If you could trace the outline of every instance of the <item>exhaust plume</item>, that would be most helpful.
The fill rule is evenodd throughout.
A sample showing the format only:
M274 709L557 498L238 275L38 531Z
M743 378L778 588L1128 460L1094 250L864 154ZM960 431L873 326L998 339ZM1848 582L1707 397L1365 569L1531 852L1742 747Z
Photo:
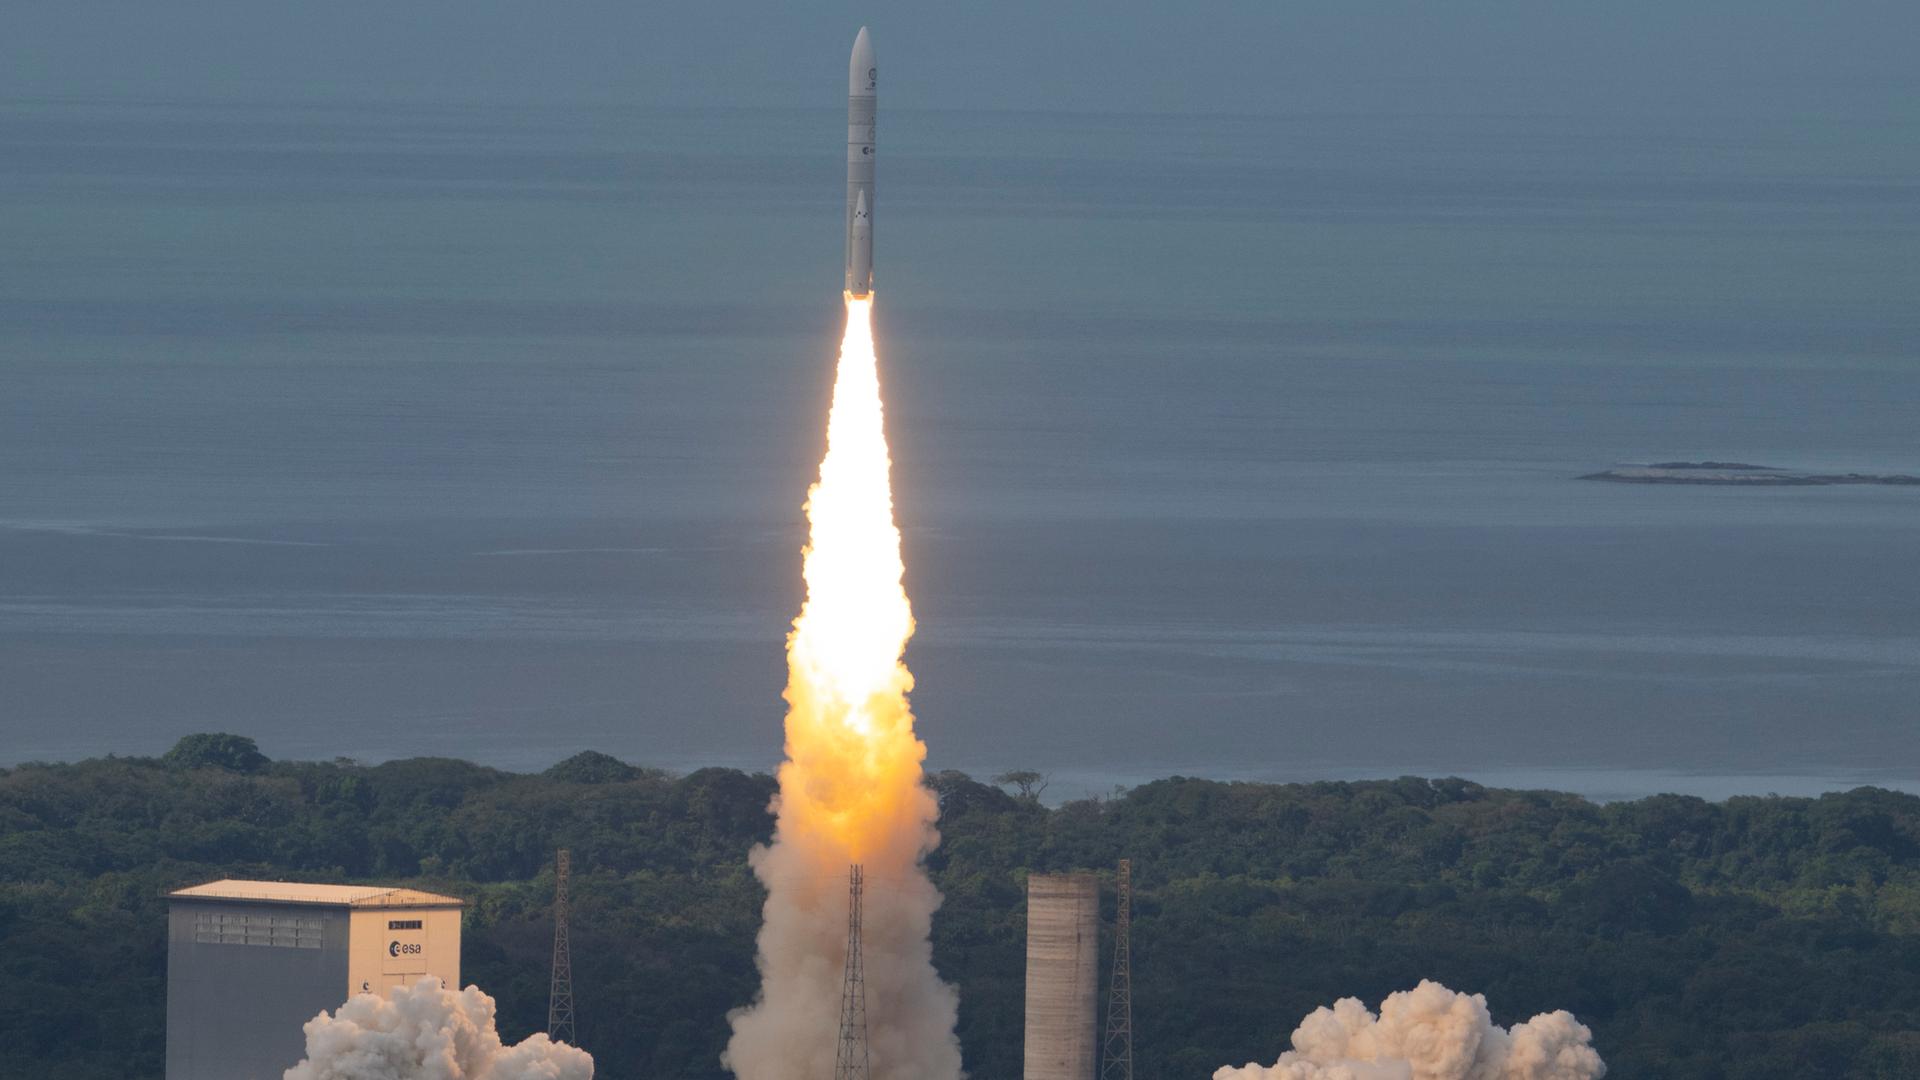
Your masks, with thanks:
M847 925L847 868L855 862L865 867L863 929L868 1035L873 1080L955 1080L963 1074L956 1035L957 993L939 978L931 963L930 922L940 900L921 863L937 842L935 799L921 782L925 746L916 738L907 698L913 678L900 660L913 626L890 490L890 466L870 323L871 300L850 296L823 461L805 506L811 535L802 556L806 598L789 637L785 760L779 769L774 840L749 858L767 893L755 959L763 981L754 1003L729 1015L733 1033L721 1062L741 1080L824 1080L834 1073Z
M306 1059L284 1073L284 1080L591 1080L595 1068L590 1054L537 1033L515 1046L504 1046L495 1029L495 1001L474 985L458 992L444 988L437 977L425 977L410 987L396 987L388 998L358 993L332 1014L323 1012L305 1025Z
M1507 1029L1493 1024L1483 995L1459 993L1424 979L1415 989L1389 995L1376 1016L1356 998L1339 999L1332 1008L1316 1008L1292 1034L1293 1047L1272 1066L1223 1067L1214 1073L1214 1080L1599 1080L1607 1068L1589 1044L1591 1031L1565 1010L1541 1015Z

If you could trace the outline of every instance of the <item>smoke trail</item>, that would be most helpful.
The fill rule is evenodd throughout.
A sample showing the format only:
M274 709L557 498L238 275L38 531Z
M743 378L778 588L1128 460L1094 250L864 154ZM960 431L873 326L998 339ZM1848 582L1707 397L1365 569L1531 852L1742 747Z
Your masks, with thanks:
M1566 1011L1542 1014L1506 1030L1492 1023L1484 996L1461 994L1425 979L1413 990L1389 995L1376 1018L1357 998L1340 999L1332 1008L1318 1008L1292 1034L1293 1047L1272 1066L1223 1067L1214 1073L1214 1080L1598 1080L1607 1068L1589 1044L1591 1032Z
M789 638L785 761L780 768L774 841L751 854L752 867L768 891L757 946L762 985L754 1004L730 1014L733 1034L721 1061L742 1080L826 1080L834 1071L847 917L846 867L858 861L866 868L863 938L873 1080L954 1080L962 1075L956 1035L957 995L933 970L929 934L939 899L920 862L937 842L935 800L921 783L925 747L915 736L907 698L913 680L900 659L913 627L895 521L868 300L851 298L829 420L827 450L806 505L811 537L802 557L807 597Z
M495 1029L495 1001L473 985L460 992L444 989L438 978L425 977L411 987L396 988L388 999L365 993L353 997L332 1014L323 1012L305 1025L306 1059L284 1073L284 1080L591 1080L595 1071L592 1057L578 1048L552 1042L541 1032L514 1046L504 1047Z

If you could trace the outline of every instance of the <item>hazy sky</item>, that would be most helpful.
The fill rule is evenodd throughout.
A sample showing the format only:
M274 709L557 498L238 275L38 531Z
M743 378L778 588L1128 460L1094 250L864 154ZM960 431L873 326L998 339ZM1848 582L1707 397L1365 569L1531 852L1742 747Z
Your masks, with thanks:
M0 735L0 761L160 751L191 730L236 730L279 758L450 753L536 769L583 747L672 767L774 761L784 635L798 603L799 505L818 456L842 262L839 118L854 27L873 22L883 74L884 124L880 333L914 611L916 703L939 767L1074 769L1083 792L1168 773L1292 776L1462 772L1612 795L1676 783L1705 794L1911 781L1920 650L1920 504L1913 489L1661 490L1574 480L1616 462L1715 459L1834 471L1920 473L1916 236L1920 238L1919 4L1770 0L1100 5L734 5L552 0L0 2ZM805 107L807 113L671 111L697 105Z
M639 0L336 0L332 2L11 0L0 36L0 97L276 101L388 98L455 101L600 102L658 106L814 104L833 100L846 47L862 21L875 27L889 103L902 107L1269 113L1301 110L1567 112L1856 110L1920 116L1920 83L1911 49L1920 36L1920 6L1905 0L1615 0L1575 3L1534 0L1303 0L1299 2L1088 2L656 3Z

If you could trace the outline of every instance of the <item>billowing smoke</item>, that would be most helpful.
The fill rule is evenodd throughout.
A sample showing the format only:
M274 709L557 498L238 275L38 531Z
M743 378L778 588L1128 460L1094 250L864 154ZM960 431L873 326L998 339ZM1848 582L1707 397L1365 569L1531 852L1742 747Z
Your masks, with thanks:
M1415 989L1387 996L1377 1016L1352 997L1313 1011L1292 1034L1293 1047L1272 1066L1223 1067L1215 1072L1213 1080L1594 1080L1605 1075L1607 1067L1589 1044L1591 1032L1565 1010L1541 1015L1507 1029L1492 1023L1484 996L1459 993L1424 979Z
M750 859L768 894L757 944L762 986L753 1004L730 1015L733 1033L722 1060L741 1080L832 1077L836 1060L848 923L848 866L861 863L865 875L863 942L870 1069L873 1080L958 1080L957 995L933 970L929 934L940 899L921 862L937 841L935 800L921 782L925 748L915 735L907 697L913 680L900 659L913 627L897 528L892 515L889 460L867 301L851 298L828 427L828 448L806 506L810 532L802 563L807 598L789 639L785 761L779 770L774 841Z
M512 1047L504 1046L495 1029L495 1001L473 985L460 992L445 989L437 978L427 976L411 987L395 988L388 999L369 994L356 995L332 1014L323 1013L305 1025L306 1059L285 1072L283 1080L591 1080L595 1068L590 1054L539 1033Z

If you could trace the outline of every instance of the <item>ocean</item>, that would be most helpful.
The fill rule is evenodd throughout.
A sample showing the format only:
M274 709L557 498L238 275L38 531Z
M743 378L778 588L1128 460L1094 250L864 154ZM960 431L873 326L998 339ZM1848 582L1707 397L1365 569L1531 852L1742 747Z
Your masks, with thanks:
M1297 115L1225 117L899 112L882 117L876 227L877 333L917 634L908 654L929 768L1050 773L1052 799L1178 774L1258 780L1444 774L1593 795L1804 793L1870 783L1920 791L1920 489L1654 487L1577 480L1624 461L1720 460L1835 472L1920 472L1920 132L1858 116ZM802 497L818 460L840 318L843 152L834 110L655 111L608 108L0 101L0 763L160 752L186 732L234 731L281 758L452 756L535 770L587 747L667 768L769 767L780 759L784 633L798 606Z

